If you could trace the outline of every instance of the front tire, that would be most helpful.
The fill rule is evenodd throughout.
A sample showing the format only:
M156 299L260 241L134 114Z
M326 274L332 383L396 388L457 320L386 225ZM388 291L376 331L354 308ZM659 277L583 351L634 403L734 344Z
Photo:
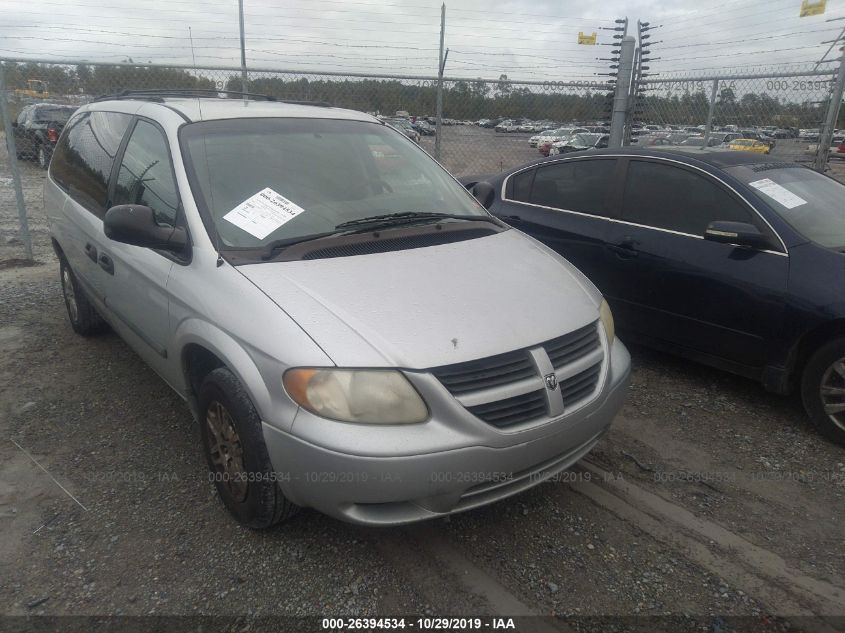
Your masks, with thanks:
M808 415L821 433L838 444L845 445L845 337L832 340L821 347L813 354L807 363L802 374L801 391L803 402Z
M233 373L224 367L210 372L202 382L199 394L200 423L202 442L210 473L222 502L239 522L254 529L268 528L294 515L300 508L285 498L278 485L263 436L260 417L245 390Z
M83 291L74 273L66 259L62 256L60 260L60 278L63 296L71 325L75 332L83 336L90 336L101 333L107 326Z

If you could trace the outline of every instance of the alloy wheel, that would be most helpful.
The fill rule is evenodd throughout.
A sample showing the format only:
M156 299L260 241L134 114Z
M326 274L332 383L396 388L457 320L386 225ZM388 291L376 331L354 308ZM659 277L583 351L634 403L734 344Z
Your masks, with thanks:
M214 400L209 403L206 415L206 423L208 430L207 439L210 458L222 483L237 502L243 502L247 497L248 485L243 457L243 447L235 428L233 419L225 406L218 401Z
M845 430L845 358L840 358L831 364L824 373L820 385L820 395L824 410L829 417L840 429Z
M73 281L70 270L66 265L62 271L61 279L63 292L64 296L71 320L75 323L78 321L78 306L75 294Z

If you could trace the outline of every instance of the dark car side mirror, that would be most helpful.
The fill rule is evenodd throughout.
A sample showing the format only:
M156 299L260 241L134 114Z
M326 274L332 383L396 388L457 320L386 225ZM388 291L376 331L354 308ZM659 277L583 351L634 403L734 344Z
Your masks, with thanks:
M749 223L726 221L714 221L709 224L704 233L704 238L711 241L728 244L758 248L765 248L769 246L769 239L754 225Z
M104 220L104 232L107 237L115 241L132 245L175 252L183 252L188 243L187 234L184 228L159 225L156 221L153 210L146 206L130 204L114 206L107 211Z
M491 207L495 198L495 189L491 184L485 181L477 182L471 189L471 192L476 199L487 209Z

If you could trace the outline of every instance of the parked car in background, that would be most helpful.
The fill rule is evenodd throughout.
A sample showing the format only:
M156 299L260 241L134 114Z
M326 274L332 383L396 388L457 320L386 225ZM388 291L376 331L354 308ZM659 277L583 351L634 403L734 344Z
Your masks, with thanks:
M608 147L609 135L598 134L594 133L581 133L571 136L568 140L552 143L549 153L550 156L578 151L584 151L590 149L599 149Z
M253 528L267 528L307 505L346 522L381 526L403 524L469 510L521 492L569 468L596 446L624 402L631 357L614 333L611 312L594 285L562 257L493 217L426 153L385 124L363 113L298 103L229 99L147 91L136 97L126 93L84 106L65 127L45 182L44 201L70 325L79 335L93 335L107 322L187 402L199 423L200 444L221 501L238 521ZM149 424L133 432L151 433Z
M746 139L736 139L730 142L728 146L731 151L743 151L764 154L769 154L771 150L769 144L753 139Z
M774 148L776 142L774 138L765 133L760 131L750 130L742 130L742 138L756 140L765 143L772 149Z
M467 182L492 213L549 246L582 270L607 297L625 340L636 341L760 381L766 389L778 393L800 392L807 413L820 430L834 441L845 444L845 301L840 290L845 283L845 184L793 162L746 152L715 151L706 153L626 147L558 157L525 165L483 181Z
M12 124L18 159L35 160L43 170L47 168L55 146L61 132L70 117L77 110L76 106L63 105L50 103L38 103L24 106Z
M501 133L507 132L509 128L514 128L517 126L509 119L501 120L501 121L495 125L495 131Z
M418 119L416 123L413 126L421 136L432 136L436 135L436 128L428 123L426 120Z
M412 127L410 121L402 119L399 120L395 119L385 119L385 123L402 133L410 139L417 143L419 143L421 136L419 132Z
M544 156L548 156L553 143L566 140L575 134L589 132L585 127L561 127L540 135L537 140L537 146L540 153Z

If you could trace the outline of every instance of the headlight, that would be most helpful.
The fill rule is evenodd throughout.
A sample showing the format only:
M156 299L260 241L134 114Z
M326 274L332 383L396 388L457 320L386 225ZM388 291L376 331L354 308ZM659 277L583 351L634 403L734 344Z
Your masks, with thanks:
M602 298L602 302L600 308L600 318L606 332L608 343L608 345L612 344L615 337L615 327L612 313L606 300Z
M422 398L401 372L394 370L355 370L298 368L288 370L283 377L283 384L288 393L297 404L319 416L345 422L380 424L404 424L424 422L428 417L428 409Z

